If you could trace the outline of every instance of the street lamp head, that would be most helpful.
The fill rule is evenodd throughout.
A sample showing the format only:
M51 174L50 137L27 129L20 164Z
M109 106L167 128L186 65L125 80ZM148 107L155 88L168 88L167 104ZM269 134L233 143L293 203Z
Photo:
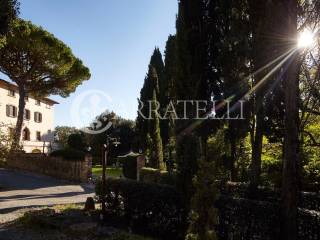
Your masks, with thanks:
M122 143L117 139L115 139L115 141L113 143L114 146L116 147Z

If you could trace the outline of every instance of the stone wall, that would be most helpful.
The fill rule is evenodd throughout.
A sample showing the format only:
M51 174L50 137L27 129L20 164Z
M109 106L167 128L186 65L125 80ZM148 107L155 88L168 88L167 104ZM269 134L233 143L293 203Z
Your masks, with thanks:
M84 160L75 160L73 161L69 160L65 160L61 158L47 156L43 154L23 153L15 153L10 155L7 164L9 168L17 169L46 175L54 177L60 179L68 180L80 182L87 182L92 175L91 171L92 165L92 156L86 156Z

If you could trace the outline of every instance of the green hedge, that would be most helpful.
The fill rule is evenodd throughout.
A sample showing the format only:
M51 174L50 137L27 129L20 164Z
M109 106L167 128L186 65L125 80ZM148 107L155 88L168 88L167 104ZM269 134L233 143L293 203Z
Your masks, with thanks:
M162 184L171 185L175 185L176 181L176 173L171 173L171 174L167 171L160 171L159 169L147 168L142 168L140 172L140 181L150 183Z
M86 154L84 152L70 148L66 148L64 149L53 151L50 155L50 156L55 157L61 157L66 160L80 161L84 161L85 157Z
M153 236L163 239L183 239L186 227L186 215L183 209L180 196L174 188L170 186L144 183L126 179L111 179L107 179L106 187L103 191L101 182L96 183L96 196L100 199L104 194L106 199L106 207L110 216L106 218L119 217L125 219L125 222L137 233Z
M152 184L123 179L107 179L106 188L103 192L100 181L96 186L96 194L100 197L104 191L107 203L107 209L111 216L119 216L124 219L135 232L155 236L159 239L182 239L188 222L182 206L182 199L175 188L166 185ZM214 204L218 210L219 218L219 222L215 229L220 239L246 239L251 240L258 239L263 240L278 239L280 228L280 222L278 193L273 192L267 189L259 189L256 199L248 199L248 193L247 186L242 184L227 185L222 189L218 200ZM304 208L299 208L298 215L298 223L299 239L311 240L315 239L319 239L320 225L320 214L317 208L310 208L309 204L302 198L303 204L299 205ZM309 193L305 198L312 199L318 204L319 202L317 195ZM317 211L309 211L314 209Z

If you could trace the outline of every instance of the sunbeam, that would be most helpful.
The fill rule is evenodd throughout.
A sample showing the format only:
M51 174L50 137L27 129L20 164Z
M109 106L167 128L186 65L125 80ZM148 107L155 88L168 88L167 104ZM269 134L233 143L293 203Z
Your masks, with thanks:
M241 98L229 109L232 112L236 110L240 103L242 101L250 99L251 95L259 90L267 81L270 77L274 74L296 53L297 53L298 47L294 47L289 50L261 68L256 71L252 74L243 80L247 80L273 65L280 61L277 65L266 74L260 81ZM183 130L180 133L177 137L177 140L181 138L181 137L190 133L195 129L201 125L212 113L212 111L210 111L203 115L203 119L198 119ZM237 95L235 94L230 96L227 100L222 102L215 107L216 112L226 106L227 102L230 102L235 99ZM275 87L276 84L271 85Z

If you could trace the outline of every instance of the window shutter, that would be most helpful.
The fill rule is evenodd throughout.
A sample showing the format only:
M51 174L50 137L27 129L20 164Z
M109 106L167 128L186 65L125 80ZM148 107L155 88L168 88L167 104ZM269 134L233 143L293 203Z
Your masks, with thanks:
M43 114L39 113L39 122L42 122L42 115Z
M8 105L6 105L6 114L9 118L10 116L10 106Z
M13 107L13 116L16 117L17 115L17 109L14 105Z

